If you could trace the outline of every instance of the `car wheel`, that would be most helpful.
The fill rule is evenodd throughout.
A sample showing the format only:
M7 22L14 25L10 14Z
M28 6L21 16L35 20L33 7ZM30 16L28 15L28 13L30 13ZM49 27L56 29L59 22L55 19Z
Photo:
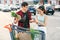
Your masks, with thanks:
M15 9L16 11L18 10L16 9Z
M1 8L0 10L1 12Z
M51 14L52 16L54 14L54 10Z
M33 14L36 15L36 13Z
M53 13L50 14L53 15L54 15L54 11Z
M34 11L34 15L36 15L36 11Z
M60 11L60 7L58 10Z

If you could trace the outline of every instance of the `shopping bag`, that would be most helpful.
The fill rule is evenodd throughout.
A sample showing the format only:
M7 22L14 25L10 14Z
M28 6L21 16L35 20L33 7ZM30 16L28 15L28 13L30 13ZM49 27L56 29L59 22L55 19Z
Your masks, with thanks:
M17 33L19 34L19 40L32 40L31 35L30 33L22 32Z

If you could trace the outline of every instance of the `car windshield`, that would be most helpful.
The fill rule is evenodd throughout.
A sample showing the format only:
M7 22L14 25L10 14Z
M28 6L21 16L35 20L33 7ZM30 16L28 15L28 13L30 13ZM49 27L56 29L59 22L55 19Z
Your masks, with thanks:
M4 8L10 8L8 6L4 6Z
M48 7L45 8L47 9L52 9L52 6L48 6Z
M28 6L31 7L35 7L33 6Z

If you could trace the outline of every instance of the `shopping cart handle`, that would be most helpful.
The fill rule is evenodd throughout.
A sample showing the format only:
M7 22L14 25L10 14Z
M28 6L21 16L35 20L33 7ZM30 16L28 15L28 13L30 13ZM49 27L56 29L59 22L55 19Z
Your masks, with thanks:
M12 29L16 30L16 29L28 31L31 29L27 28L24 28L16 25L12 25Z
M30 31L30 29L28 28L24 28L16 25L12 25L12 30L18 30L19 32L23 32ZM39 31L40 32L45 33L45 32L41 30L36 30L35 28L35 31Z

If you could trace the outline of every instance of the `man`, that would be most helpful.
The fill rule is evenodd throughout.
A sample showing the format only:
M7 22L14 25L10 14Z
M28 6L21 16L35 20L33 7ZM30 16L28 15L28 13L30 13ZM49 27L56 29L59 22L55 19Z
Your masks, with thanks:
M23 27L23 28L30 28L30 24L28 23L33 22L34 20L32 20L32 18L31 18L31 13L28 11L28 3L24 2L21 4L21 10L17 12L18 17L19 16L19 18L15 18L14 23L18 23L18 25L19 27ZM31 37L30 36L28 36L28 34L25 33L22 33L23 35L28 36L29 38L26 37L26 39L28 39L31 40ZM16 35L16 38L19 38L19 34L21 36L21 32ZM21 39L21 40L25 39L23 38L23 39ZM30 38L30 39L29 39Z
M28 10L28 3L24 2L21 4L21 10L16 13L21 17L19 19L17 18L16 17L14 23L17 23L18 21L18 26L25 28L30 28L30 26L29 22L33 22L33 20L31 18L31 14Z

